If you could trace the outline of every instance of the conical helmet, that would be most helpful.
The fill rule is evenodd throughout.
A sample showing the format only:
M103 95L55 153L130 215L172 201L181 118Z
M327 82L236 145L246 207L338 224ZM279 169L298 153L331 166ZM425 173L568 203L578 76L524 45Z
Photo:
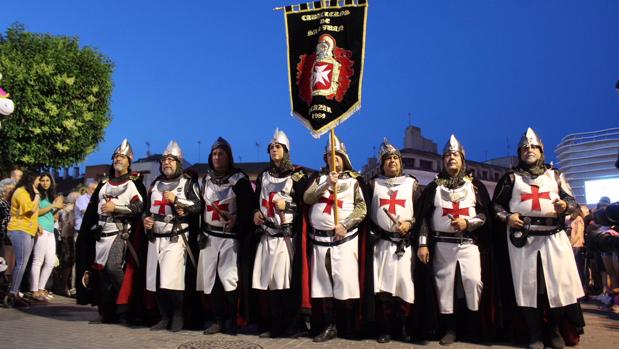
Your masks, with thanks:
M385 137L379 148L379 157L381 161L382 162L385 156L394 154L401 158L401 154L399 150L396 148L390 143L389 142L386 137Z
M121 143L115 150L112 156L112 160L113 159L118 155L123 155L128 157L130 163L133 162L134 156L134 154L131 146L126 138L121 142Z
M270 149L270 145L277 143L280 144L285 147L285 152L290 152L290 147L289 140L285 132L276 128L273 136L267 148L268 153Z
M544 147L541 139L531 127L529 127L523 135L518 145L518 152L521 147L530 146L536 146L540 147L541 151L544 152Z
M181 163L182 163L183 159L183 155L182 150L178 144L173 140L171 140L162 154L162 157L171 156Z
M333 140L335 152L337 155L341 156L344 164L344 170L352 170L352 164L347 153L344 143L339 140L337 136L333 135ZM327 160L327 155L331 153L331 135L325 149L324 159L328 166L330 166Z
M459 152L461 153L463 158L465 158L465 151L462 145L455 136L456 135L452 134L443 149L443 155L453 152Z

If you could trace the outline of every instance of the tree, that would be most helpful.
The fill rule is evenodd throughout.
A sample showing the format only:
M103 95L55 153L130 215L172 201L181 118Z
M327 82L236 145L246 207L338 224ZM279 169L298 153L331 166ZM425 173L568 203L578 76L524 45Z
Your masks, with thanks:
M90 47L79 48L79 38L26 32L23 25L13 24L4 35L0 34L0 71L3 75L2 87L9 93L15 104L15 112L3 122L0 131L0 167L21 166L36 170L66 167L84 160L103 139L105 129L111 121L110 104L113 65L109 58Z

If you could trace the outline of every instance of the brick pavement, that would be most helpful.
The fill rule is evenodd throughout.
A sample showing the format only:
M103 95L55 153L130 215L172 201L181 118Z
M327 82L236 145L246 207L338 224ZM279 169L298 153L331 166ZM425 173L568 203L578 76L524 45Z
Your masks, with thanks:
M379 344L372 340L355 341L339 339L325 343L314 344L309 338L293 339L261 339L256 336L242 335L234 337L226 335L205 336L199 331L182 331L174 334L166 331L151 332L146 328L131 328L118 325L104 324L94 325L86 322L96 317L96 310L91 307L75 305L72 299L58 297L52 303L45 305L34 305L29 309L14 309L0 308L0 348L17 348L21 349L38 348L52 349L59 348L103 348L107 349L134 348L231 348L271 348L275 349L318 348L384 349L401 348L412 348L411 344L393 342L386 344ZM619 316L612 316L600 311L598 306L592 303L583 305L587 323L586 332L577 348L619 348ZM466 343L456 343L449 348L481 348L482 346ZM443 348L436 342L431 342L426 345L414 345L421 348ZM507 345L493 345L492 348L515 348Z

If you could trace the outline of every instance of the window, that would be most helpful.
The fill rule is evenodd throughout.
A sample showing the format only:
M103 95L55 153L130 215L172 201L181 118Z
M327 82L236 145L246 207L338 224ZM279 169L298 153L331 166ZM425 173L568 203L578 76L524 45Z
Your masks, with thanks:
M433 170L433 163L432 161L424 160L420 160L419 163L419 168L426 170Z
M406 168L410 169L414 168L414 159L412 158L404 158L402 159L403 165L403 167Z

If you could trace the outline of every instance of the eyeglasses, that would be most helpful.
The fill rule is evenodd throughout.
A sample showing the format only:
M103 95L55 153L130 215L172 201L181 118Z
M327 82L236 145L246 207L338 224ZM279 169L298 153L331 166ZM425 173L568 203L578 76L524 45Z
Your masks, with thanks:
M162 163L171 163L177 160L173 159L175 158L169 157L164 157L166 158L161 158L160 161Z

